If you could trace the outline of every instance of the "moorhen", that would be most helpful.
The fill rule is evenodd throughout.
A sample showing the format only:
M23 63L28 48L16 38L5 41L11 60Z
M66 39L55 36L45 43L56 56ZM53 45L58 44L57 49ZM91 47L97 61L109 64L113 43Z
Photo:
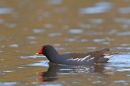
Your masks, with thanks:
M96 63L105 63L113 56L111 55L104 55L104 53L110 50L109 48L105 48L100 50L88 52L89 53L73 53L59 54L53 46L49 45L45 45L41 47L37 54L42 54L46 56L50 62L57 63L57 64L72 65L94 65Z

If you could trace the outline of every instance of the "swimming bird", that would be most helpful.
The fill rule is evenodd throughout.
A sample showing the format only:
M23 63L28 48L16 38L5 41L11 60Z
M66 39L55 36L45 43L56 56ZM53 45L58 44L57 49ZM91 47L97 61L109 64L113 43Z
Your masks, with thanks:
M105 63L113 56L111 55L104 55L105 53L106 52L110 50L109 48L105 48L100 50L93 51L85 53L73 53L59 54L53 46L49 45L45 45L41 47L37 54L42 54L46 56L49 61L54 63L68 65L93 65L97 63Z

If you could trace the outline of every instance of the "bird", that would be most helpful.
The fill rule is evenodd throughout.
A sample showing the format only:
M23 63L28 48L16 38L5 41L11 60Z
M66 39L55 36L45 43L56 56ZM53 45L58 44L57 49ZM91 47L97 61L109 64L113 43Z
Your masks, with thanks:
M92 51L85 53L71 53L59 54L55 48L51 45L44 45L39 49L38 53L35 54L39 55L37 54L42 54L47 57L47 59L51 62L58 64L67 65L93 65L99 63L107 63L107 61L113 56L111 55L105 55L105 51L106 52L110 50L109 48L105 48L100 50Z

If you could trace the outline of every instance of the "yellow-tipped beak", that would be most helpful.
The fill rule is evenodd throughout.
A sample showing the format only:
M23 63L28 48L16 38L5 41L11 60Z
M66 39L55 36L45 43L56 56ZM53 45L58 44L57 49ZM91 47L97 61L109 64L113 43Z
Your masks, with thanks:
M38 55L38 53L35 54Z

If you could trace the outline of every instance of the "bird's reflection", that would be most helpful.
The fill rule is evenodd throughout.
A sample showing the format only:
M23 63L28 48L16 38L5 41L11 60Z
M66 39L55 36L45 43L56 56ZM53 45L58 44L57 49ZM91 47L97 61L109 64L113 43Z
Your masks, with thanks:
M84 73L103 73L104 67L103 65L96 65L82 66L72 66L58 65L50 62L49 65L49 67L47 71L45 72L39 72L38 74L40 83L41 82L46 82L53 81L58 79L58 74L69 74Z

